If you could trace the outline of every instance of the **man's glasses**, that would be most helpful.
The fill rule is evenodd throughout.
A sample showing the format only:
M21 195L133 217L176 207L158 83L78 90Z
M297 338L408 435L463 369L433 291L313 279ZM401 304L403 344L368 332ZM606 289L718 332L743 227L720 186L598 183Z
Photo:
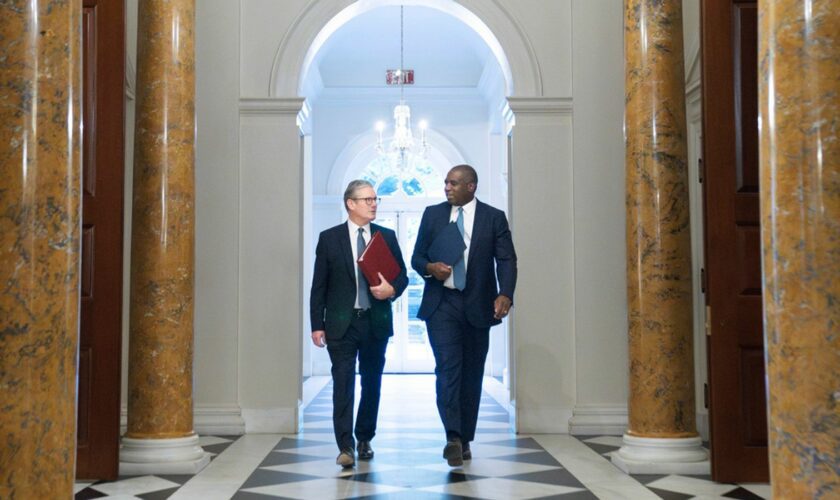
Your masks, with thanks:
M374 202L378 204L381 203L381 197L368 197L364 198L351 198L352 200L357 201L362 201L362 200L369 206L374 204Z

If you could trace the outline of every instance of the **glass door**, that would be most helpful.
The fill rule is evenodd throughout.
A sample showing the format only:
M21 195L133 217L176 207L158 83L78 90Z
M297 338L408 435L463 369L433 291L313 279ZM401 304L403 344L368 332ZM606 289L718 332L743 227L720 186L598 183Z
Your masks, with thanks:
M385 373L432 373L434 369L434 358L428 340L425 323L416 317L422 298L424 281L410 266L410 261L417 235L422 213L413 211L378 212L375 223L392 229L396 232L408 273L409 283L407 289L399 299L393 303L394 335L390 340L386 353Z

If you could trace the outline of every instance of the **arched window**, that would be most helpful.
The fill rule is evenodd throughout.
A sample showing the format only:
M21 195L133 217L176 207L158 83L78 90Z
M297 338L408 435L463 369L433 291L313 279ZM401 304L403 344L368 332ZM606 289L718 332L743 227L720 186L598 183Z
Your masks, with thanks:
M360 174L360 178L371 182L376 190L378 196L383 197L395 196L418 197L440 197L444 179L439 170L432 164L431 159L408 153L405 159L406 166L402 167L389 156L377 156L364 167Z
M426 156L406 154L406 169L389 156L378 153L376 148L377 137L375 132L359 136L345 146L334 162L328 179L327 192L339 196L352 179L365 179L372 183L376 189L378 196L407 201L416 200L422 204L429 203L425 198L433 198L444 199L444 177L451 166L466 163L466 159L456 146L446 137L432 130L427 130L427 137L430 147Z

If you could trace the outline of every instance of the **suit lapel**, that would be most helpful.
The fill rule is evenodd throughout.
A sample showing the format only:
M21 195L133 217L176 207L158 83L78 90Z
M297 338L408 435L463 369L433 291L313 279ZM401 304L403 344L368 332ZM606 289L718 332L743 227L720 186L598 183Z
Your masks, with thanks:
M345 263L349 274L355 281L355 269L353 259L353 251L351 245L349 229L349 221L339 228L343 230L343 235L340 235L339 240L341 243L341 252L345 259Z
M438 232L444 229L450 222L452 207L447 201L441 204L440 222L437 230Z
M476 240L476 235L481 234L484 229L482 226L486 220L486 215L483 204L480 201L476 200L476 210L473 223L470 248L468 254L468 262L472 262L478 245L475 244ZM466 273L469 274L469 266Z

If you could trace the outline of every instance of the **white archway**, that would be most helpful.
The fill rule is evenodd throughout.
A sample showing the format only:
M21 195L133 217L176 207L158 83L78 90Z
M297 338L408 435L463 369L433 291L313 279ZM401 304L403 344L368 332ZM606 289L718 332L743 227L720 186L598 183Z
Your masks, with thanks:
M520 148L519 165L545 164L550 157L553 167L542 166L556 172L556 162L559 157L564 186L572 185L567 174L572 160L565 155L569 128L563 121L571 110L571 98L543 98L542 73L535 52L522 27L498 0L360 0L317 0L309 3L294 21L279 43L269 76L268 99L253 99L255 107L261 110L275 107L275 102L286 101L296 96L309 97L317 95L319 89L307 86L307 76L326 40L348 21L375 8L404 4L432 8L454 17L484 41L498 64L500 79L496 96L502 95L516 102L515 113L523 112L523 133L518 137L520 145L535 144L531 147ZM516 428L564 429L570 412L564 398L561 410L549 409L550 418L545 420L542 409L532 412L534 402L526 391L523 405L516 408ZM311 158L311 143L305 115L297 119L297 127L304 137L300 145L300 169L297 177L288 180L300 182L303 187L299 206L308 206L311 202L312 173L306 162ZM311 263L303 249L311 244L312 216L302 212L299 222L304 244L296 249L303 264L302 282L306 282L307 270ZM525 300L519 304L529 325L543 322L544 311L552 310L544 300L535 300L530 308ZM505 130L497 131L490 147L506 164L511 158ZM512 375L509 395L512 399L519 385L528 385L533 376L528 375L519 382ZM571 276L569 258L564 258L560 263L552 266L563 270L553 273L559 276ZM504 98L498 105L508 130L512 124ZM302 323L307 323L303 293L299 298ZM514 365L518 350L510 345L510 367L516 372ZM574 371L568 367L561 378L565 381L574 381ZM562 347L547 351L573 352L564 336ZM539 214L549 213L557 207L540 204ZM525 186L535 175L527 174L519 178L520 185ZM551 150L537 159L527 152ZM516 198L504 196L505 203L512 209ZM544 116L550 116L551 127L535 124L545 122ZM563 248L574 246L570 238ZM520 208L515 213L525 214L529 211ZM549 200L553 197L546 193L541 199ZM531 339L526 338L525 347L531 345ZM564 295L563 303L572 302ZM527 119L525 115L533 115L533 120ZM563 365L572 368L572 362ZM573 316L564 310L565 316ZM246 104L252 100L242 99Z
M515 19L497 2L488 0L462 0L458 2L451 0L359 0L348 5L348 0L324 0L311 3L294 22L280 43L272 67L268 92L271 97L307 95L305 86L309 70L318 52L331 35L353 18L379 7L395 5L411 5L432 8L453 16L478 35L487 44L497 61L504 77L506 96L535 97L544 95L541 72L534 50L523 29Z

